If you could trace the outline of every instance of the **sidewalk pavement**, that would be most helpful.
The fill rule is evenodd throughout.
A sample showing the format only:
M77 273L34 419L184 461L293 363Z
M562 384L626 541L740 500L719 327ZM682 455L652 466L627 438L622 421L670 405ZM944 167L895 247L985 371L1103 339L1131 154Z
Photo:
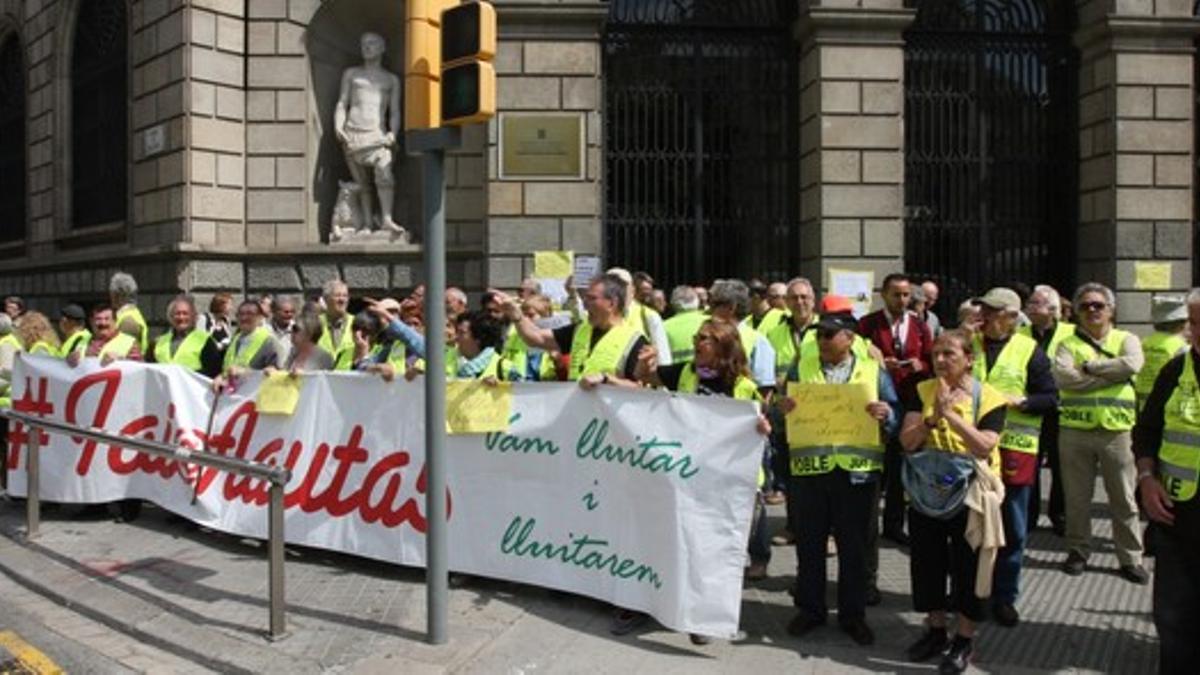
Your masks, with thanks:
M880 585L884 604L868 610L867 619L877 634L874 648L858 648L836 628L836 620L800 641L785 631L794 611L787 591L794 573L794 549L775 547L768 580L745 587L742 617L743 640L694 647L686 636L655 626L619 639L608 632L611 608L600 601L525 585L473 577L453 581L450 596L450 644L436 647L424 643L425 597L422 571L310 548L289 546L286 565L289 636L276 642L267 641L267 563L264 543L204 530L150 506L132 525L81 515L79 507L61 507L45 515L40 537L30 543L22 539L24 507L0 500L0 571L25 589L4 598L16 604L48 599L77 614L79 625L102 623L160 657L154 662L144 654L122 665L147 672L556 673L900 672L932 671L937 664L912 665L903 660L903 649L920 634L922 617L911 611L907 552L890 546L881 551ZM1020 626L1010 630L988 623L981 628L975 670L985 672L1155 672L1158 649L1151 617L1151 586L1136 586L1119 578L1101 489L1092 520L1099 544L1086 575L1071 578L1056 569L1065 554L1060 540L1044 529L1032 536L1023 577ZM771 507L773 531L783 523L782 509ZM87 646L94 632L69 636ZM835 608L835 583L829 584L830 605ZM836 560L829 559L830 577L836 576Z

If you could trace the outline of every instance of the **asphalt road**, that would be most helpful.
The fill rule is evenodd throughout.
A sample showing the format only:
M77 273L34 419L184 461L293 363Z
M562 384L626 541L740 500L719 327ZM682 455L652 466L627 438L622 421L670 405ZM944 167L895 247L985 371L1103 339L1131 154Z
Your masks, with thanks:
M0 613L0 675L55 672L51 666L56 666L66 673L124 674L136 672L77 642L61 635L12 603L0 602L4 609ZM14 644L14 639L25 646L24 660L17 659L5 646ZM9 578L0 577L0 599L4 598L13 583Z

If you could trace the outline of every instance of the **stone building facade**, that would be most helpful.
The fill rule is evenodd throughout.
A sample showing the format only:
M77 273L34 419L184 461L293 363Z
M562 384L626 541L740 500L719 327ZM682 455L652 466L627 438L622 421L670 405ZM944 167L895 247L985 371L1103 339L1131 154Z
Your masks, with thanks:
M4 90L23 95L24 177L17 186L10 171L0 175L7 207L0 228L0 289L27 297L31 305L52 310L64 302L98 300L112 271L127 270L138 278L149 315L162 322L169 297L186 290L203 302L216 291L310 293L330 278L343 278L360 294L409 289L421 280L419 169L413 157L397 162L397 220L417 233L416 243L328 244L328 222L343 172L330 128L340 70L355 62L359 32L374 29L388 40L388 68L403 71L403 2L388 0L121 0L126 81L125 158L106 170L124 174L116 217L97 223L74 201L85 152L97 152L78 121L92 112L76 55L86 32L113 28L81 10L83 4L108 0L0 0L0 58L20 58L18 83ZM1198 27L1191 0L1077 0L1071 34L1077 57L1078 209L1073 228L1075 280L1097 279L1117 289L1123 323L1146 324L1152 287L1180 292L1200 280L1195 278L1194 48ZM494 0L499 15L498 107L502 113L570 113L582 117L582 175L556 180L501 176L499 121L467 129L462 146L447 161L448 279L470 290L513 286L532 271L532 251L554 249L605 254L604 32L610 3L599 0ZM922 3L899 0L796 0L791 28L800 78L795 266L790 270L826 284L830 267L873 270L877 279L906 265L905 33ZM1147 269L1167 279L1149 283Z

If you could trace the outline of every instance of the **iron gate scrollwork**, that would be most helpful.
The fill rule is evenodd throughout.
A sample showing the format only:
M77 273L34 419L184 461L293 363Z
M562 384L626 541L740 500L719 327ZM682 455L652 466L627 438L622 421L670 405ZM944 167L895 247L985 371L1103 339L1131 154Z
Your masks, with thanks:
M786 278L798 268L799 130L798 53L790 31L798 3L786 0L611 0L604 42L605 254L608 262L651 272L661 285L704 282L722 276Z
M939 281L943 287L943 311L952 312L957 303L994 285L1018 282L1052 284L1066 294L1072 292L1077 211L1076 55L1070 41L1073 3L1050 0L916 0L916 19L905 35L906 157L906 269L911 273Z

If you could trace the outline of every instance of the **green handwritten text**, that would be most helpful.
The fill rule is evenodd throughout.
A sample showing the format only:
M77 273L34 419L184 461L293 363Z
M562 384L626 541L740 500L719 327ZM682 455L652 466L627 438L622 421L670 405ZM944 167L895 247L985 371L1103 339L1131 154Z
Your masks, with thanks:
M534 518L525 519L516 515L507 528L501 541L500 548L502 553L519 557L549 560L590 570L604 571L614 577L648 583L656 589L662 588L662 580L652 567L607 551L608 540L594 539L586 535L569 535L570 543L560 544L549 542L540 542L532 538L536 522Z
M522 437L500 432L492 432L485 435L484 444L486 449L490 451L498 451L502 453L513 453L557 455L561 449L550 440L538 437ZM520 419L521 415L517 413L510 418L510 424Z
M577 441L576 453L579 458L623 464L652 473L666 473L677 472L681 478L687 479L698 473L699 467L693 467L691 456L686 454L678 457L670 451L683 447L679 441L661 441L656 437L646 441L636 438L634 447L622 447L605 442L608 431L608 422L593 418L586 426Z

